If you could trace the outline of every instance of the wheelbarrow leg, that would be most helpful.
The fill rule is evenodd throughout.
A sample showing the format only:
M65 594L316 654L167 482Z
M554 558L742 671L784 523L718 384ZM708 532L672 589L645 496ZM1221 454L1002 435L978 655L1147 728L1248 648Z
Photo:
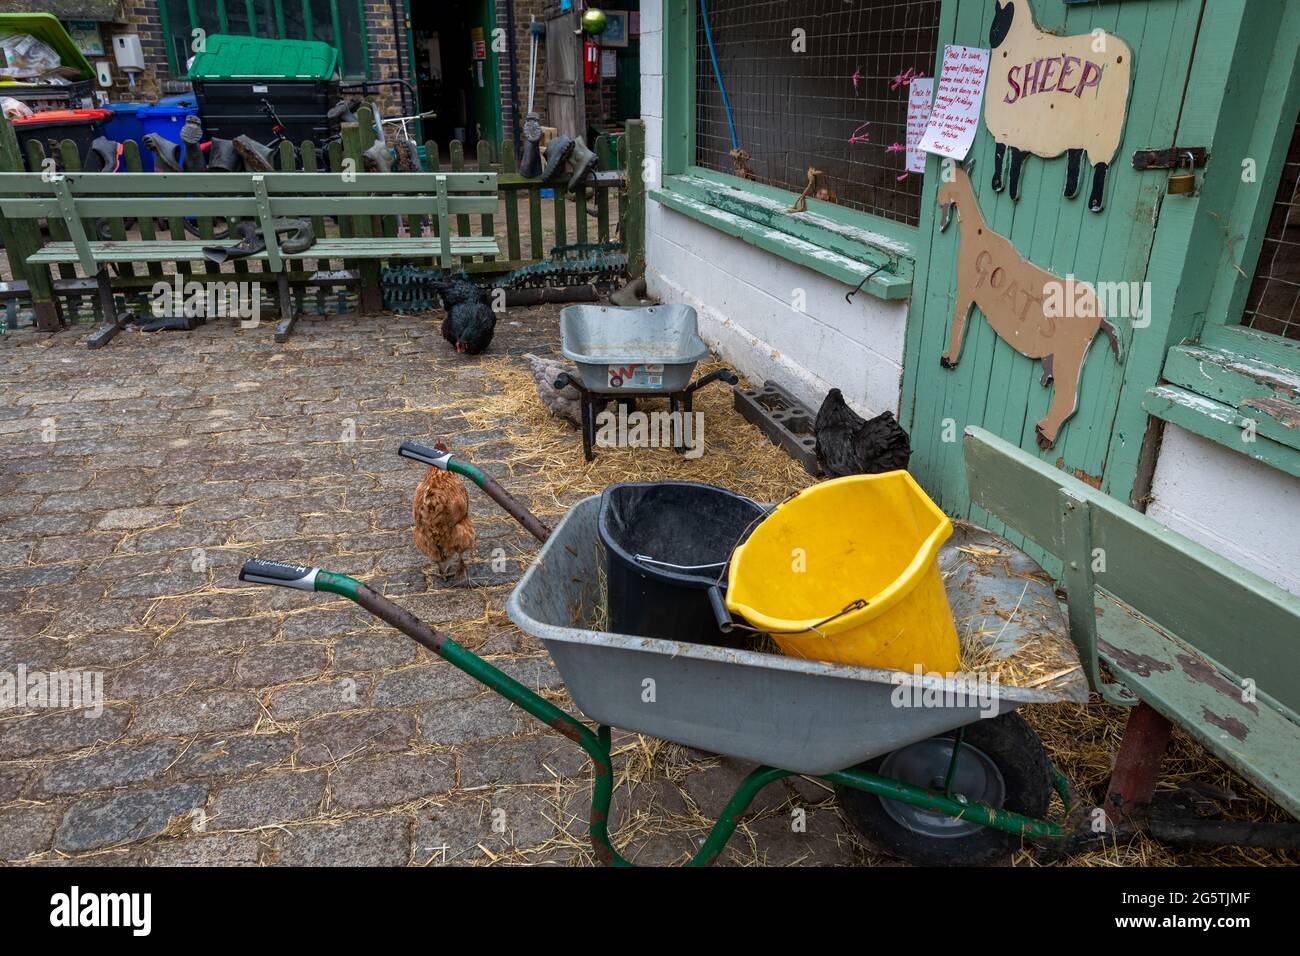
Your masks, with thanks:
M591 462L594 458L594 452L597 431L596 420L599 414L605 407L605 402L598 399L590 393L586 393L583 397L583 431L584 461Z

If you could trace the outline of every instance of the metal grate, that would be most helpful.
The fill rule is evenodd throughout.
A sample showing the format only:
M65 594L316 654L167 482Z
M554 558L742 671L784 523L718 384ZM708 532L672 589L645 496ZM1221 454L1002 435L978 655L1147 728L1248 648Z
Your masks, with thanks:
M696 164L709 169L736 174L725 100L729 102L737 146L746 153L750 179L800 192L805 189L810 165L826 174L818 182L838 204L912 225L919 221L922 176L904 173L908 77L931 74L937 41L940 0L804 0L796 5L781 0L706 0L696 15ZM805 31L805 51L793 50L796 28ZM724 87L720 92L708 35Z
M1245 326L1300 341L1300 118L1293 134L1241 322Z

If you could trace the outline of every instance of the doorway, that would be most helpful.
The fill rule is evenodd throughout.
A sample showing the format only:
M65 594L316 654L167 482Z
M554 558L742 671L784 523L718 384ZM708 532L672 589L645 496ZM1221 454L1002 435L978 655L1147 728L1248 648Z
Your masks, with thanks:
M468 160L476 160L479 141L486 141L498 147L501 141L501 116L497 54L492 48L496 0L453 0L440 4L412 4L408 2L411 50L420 113L434 109L438 116L423 120L424 139L435 141L444 159L452 140L460 141Z

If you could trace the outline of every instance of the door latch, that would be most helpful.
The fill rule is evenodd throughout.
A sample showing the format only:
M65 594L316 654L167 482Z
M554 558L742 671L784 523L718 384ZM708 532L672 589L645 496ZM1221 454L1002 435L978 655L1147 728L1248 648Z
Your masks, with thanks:
M1166 150L1147 149L1135 151L1132 160L1133 168L1138 170L1159 169L1173 170L1167 180L1167 192L1172 195L1181 195L1190 196L1196 192L1196 168L1205 166L1208 160L1208 153L1203 147L1177 147Z
M1133 169L1140 171L1152 169L1165 169L1174 170L1189 166L1189 159L1191 168L1202 168L1207 164L1209 156L1208 150L1203 147L1179 147L1165 149L1139 149L1134 152L1131 163Z

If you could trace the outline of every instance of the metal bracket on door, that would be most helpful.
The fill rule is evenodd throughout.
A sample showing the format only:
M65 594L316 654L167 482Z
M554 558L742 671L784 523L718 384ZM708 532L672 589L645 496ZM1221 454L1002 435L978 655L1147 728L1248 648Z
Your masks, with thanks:
M1191 168L1202 168L1206 166L1209 156L1208 150L1203 147L1185 147L1179 146L1166 149L1152 148L1135 150L1131 160L1132 168L1139 171L1154 169L1170 170L1187 167L1191 158Z

